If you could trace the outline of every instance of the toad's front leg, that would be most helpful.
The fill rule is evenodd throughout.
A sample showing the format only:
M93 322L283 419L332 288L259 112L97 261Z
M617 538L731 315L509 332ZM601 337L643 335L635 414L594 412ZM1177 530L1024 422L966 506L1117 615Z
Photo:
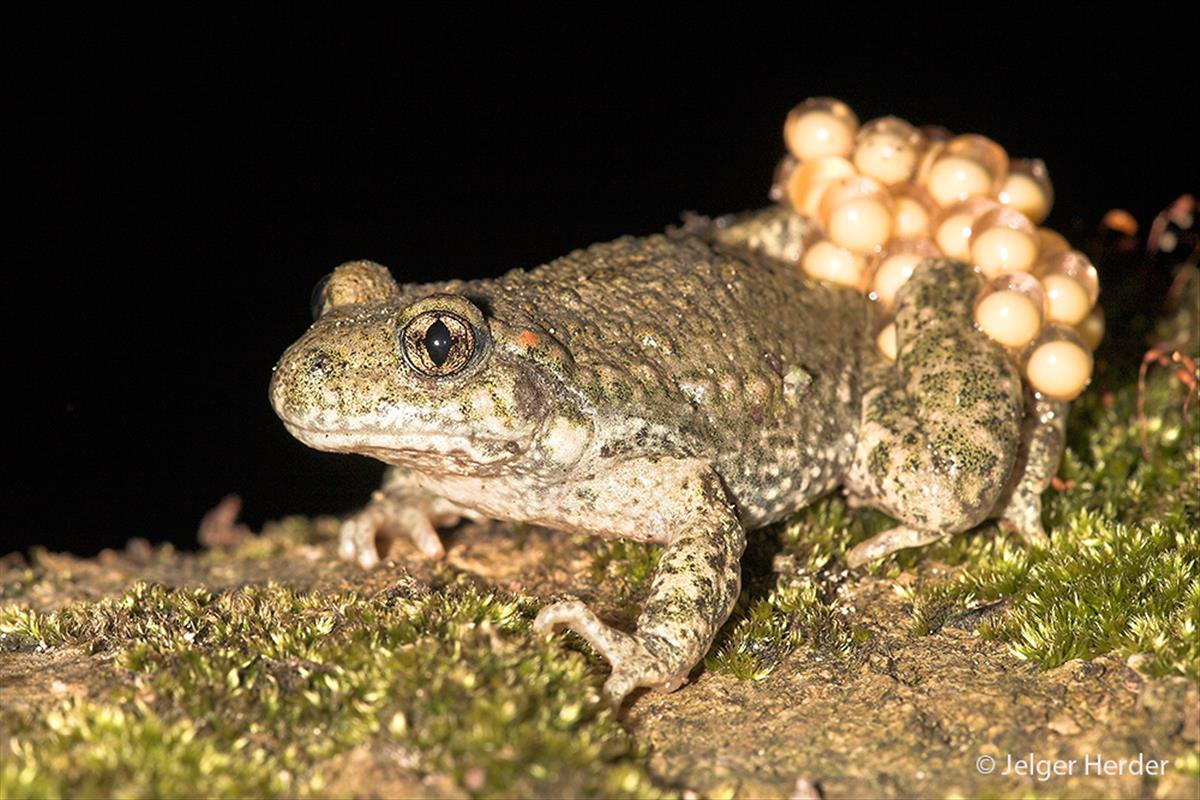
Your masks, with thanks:
M412 472L401 468L392 467L385 474L382 487L373 493L371 501L363 508L348 517L341 526L338 553L342 559L356 562L365 569L371 569L379 563L381 554L377 542L381 534L409 538L427 558L442 558L444 549L436 528L454 525L464 518L480 521L484 518L476 512L428 492Z
M651 516L666 528L650 537L666 544L653 579L650 596L638 620L636 633L629 634L611 628L579 601L562 602L543 608L534 622L535 630L546 631L563 625L588 640L610 663L613 671L604 686L605 694L618 705L629 692L642 685L669 692L682 685L693 667L704 657L722 623L728 618L740 590L740 558L745 546L745 532L716 475L704 469L684 479L684 496L676 507L661 508Z

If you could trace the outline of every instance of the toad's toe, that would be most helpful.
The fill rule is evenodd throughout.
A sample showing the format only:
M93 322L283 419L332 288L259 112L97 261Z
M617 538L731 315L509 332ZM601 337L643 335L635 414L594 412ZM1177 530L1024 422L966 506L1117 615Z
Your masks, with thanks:
M542 609L533 623L536 632L549 632L560 626L568 628L587 640L611 665L612 671L604 686L604 695L617 707L631 691L645 685L665 692L674 691L686 681L686 671L682 674L667 667L667 659L654 654L644 637L619 631L602 622L596 614L580 601L574 600L556 603Z

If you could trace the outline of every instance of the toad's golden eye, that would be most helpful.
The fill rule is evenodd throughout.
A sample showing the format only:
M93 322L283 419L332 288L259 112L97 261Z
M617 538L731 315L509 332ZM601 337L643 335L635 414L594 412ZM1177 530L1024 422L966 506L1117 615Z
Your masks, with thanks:
M442 377L456 374L469 362L475 350L476 337L470 325L459 316L443 311L431 310L416 316L404 329L401 336L404 353L411 366L420 373L431 376Z

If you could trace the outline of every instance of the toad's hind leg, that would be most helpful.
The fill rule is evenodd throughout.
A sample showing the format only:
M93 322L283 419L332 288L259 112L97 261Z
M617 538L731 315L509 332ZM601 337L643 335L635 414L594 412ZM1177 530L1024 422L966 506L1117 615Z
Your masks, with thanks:
M613 670L604 687L605 694L617 705L632 690L642 685L669 692L683 684L692 668L704 657L722 623L728 618L740 590L740 557L745 546L745 532L716 475L705 471L688 478L689 496L656 517L670 528L650 537L666 543L652 581L650 596L638 618L636 632L631 634L612 629L577 599L544 607L535 620L534 628L543 632L564 625L582 636L610 662Z
M867 370L859 443L846 484L850 491L904 524L854 548L847 560L856 564L973 527L991 514L1009 479L1016 460L1022 420L1022 389L1018 371L1000 347L974 328L971 310L981 281L969 266L952 260L932 259L921 262L898 294L896 317L898 353L895 365L877 359Z

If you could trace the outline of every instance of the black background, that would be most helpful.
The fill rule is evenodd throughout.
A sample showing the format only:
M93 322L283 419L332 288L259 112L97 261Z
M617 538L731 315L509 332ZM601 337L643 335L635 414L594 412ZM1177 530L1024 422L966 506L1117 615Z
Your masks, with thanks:
M538 263L594 241L661 230L686 209L717 213L761 206L781 147L780 127L788 108L809 95L831 95L846 100L864 120L886 114L988 134L1017 156L1041 156L1049 165L1059 196L1050 224L1064 230L1091 224L1114 205L1130 209L1144 225L1182 191L1196 190L1195 72L1182 27L1141 12L1052 24L1043 17L988 7L922 20L868 11L846 14L728 9L721 14L636 8L567 19L542 8L515 6L487 18L471 13L355 20L204 16L42 19L10 28L5 182L18 208L6 317L11 330L5 384L16 409L8 416L9 509L0 552L41 544L87 554L136 536L190 546L199 517L227 491L241 492L251 524L290 513L343 512L364 501L383 468L365 459L313 452L287 436L265 401L271 365L308 323L308 294L315 281L339 261L367 257L389 265L401 281L483 276Z

